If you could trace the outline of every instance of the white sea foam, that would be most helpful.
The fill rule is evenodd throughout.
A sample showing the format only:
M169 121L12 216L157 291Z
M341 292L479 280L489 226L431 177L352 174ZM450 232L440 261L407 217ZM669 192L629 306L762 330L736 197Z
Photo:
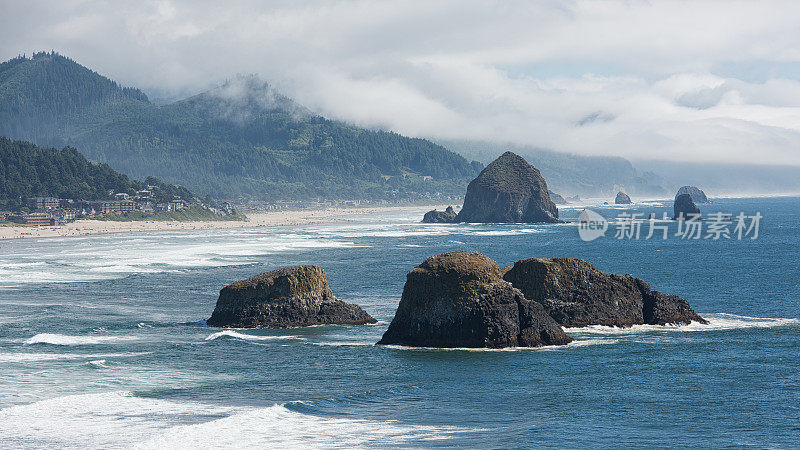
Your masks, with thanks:
M300 413L281 405L259 408L239 408L138 397L126 392L101 393L65 396L24 405L13 406L0 410L0 442L12 442L19 447L95 448L206 448L210 445L218 448L295 447L334 447L338 448L371 445L402 445L409 442L421 443L445 439L470 430L461 428L418 425L406 425L391 421L377 421L347 418L329 418Z
M579 334L618 335L625 335L647 333L663 331L690 332L702 332L751 328L767 328L789 326L800 324L800 320L793 318L761 318L722 313L701 315L710 323L704 324L695 321L687 325L636 325L626 328L595 325L590 326L565 328L565 332Z
M451 347L420 347L390 344L391 345L380 345L383 347L397 350L420 351L450 352L454 351L473 352L518 352L563 350L574 347L581 347L595 345L605 345L617 343L620 339L612 339L596 338L594 339L577 339L566 345L554 345L535 347L516 347L494 348Z
M98 360L93 360L86 363L89 366L95 368L105 368L109 367L106 359L100 359Z
M351 248L361 246L352 241L320 236L305 232L288 232L284 229L218 230L189 233L150 233L133 238L123 235L102 235L86 237L82 245L73 245L77 242L73 239L20 242L10 242L11 252L0 256L0 287L5 288L33 283L87 282L118 278L138 273L170 272L178 269L249 264L258 261L260 256L292 251L297 252L310 251L325 248Z
M69 360L78 360L102 358L120 358L140 356L151 352L131 352L115 353L93 354L56 353L10 353L0 353L0 362L7 363L20 363L46 361Z
M225 338L229 338L253 341L289 340L290 339L303 339L302 337L293 335L255 335L247 334L231 330L222 330L224 331L217 332L210 335L205 338L206 341L210 341Z
M321 417L295 412L281 405L239 413L225 418L199 424L174 427L141 444L139 448L206 448L211 441L215 447L232 448L285 447L292 448L349 448L374 445L387 446L400 446L412 442L419 444L426 442L446 440L456 434L470 431L463 428L420 425L406 425L391 421L375 421L358 419Z
M25 345L41 344L60 345L64 346L85 345L107 344L116 342L138 340L138 337L133 336L97 335L86 335L78 336L49 333L40 333L24 341Z

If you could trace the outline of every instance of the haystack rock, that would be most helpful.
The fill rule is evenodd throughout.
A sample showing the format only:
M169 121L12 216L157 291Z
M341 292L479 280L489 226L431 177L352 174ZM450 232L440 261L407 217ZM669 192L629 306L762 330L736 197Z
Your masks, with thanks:
M691 197L694 203L710 203L710 201L702 190L697 187L693 186L682 186L678 191L676 195L676 200L679 195L685 194L689 194Z
M621 191L616 195L615 200L615 204L631 204L632 202L629 196L625 193Z
M503 278L521 291L526 298L542 305L547 313L559 324L566 327L578 327L592 325L627 327L639 324L688 324L693 321L707 323L703 318L696 314L685 300L673 295L666 295L651 289L647 283L630 275L607 274L596 269L592 264L580 259L564 258L541 259L532 258L516 262L512 268L505 273Z
M701 213L689 194L680 194L675 199L673 208L674 212L673 219L677 220L681 216L687 220L694 216L699 216Z
M534 223L538 222L559 223L557 207L550 197L546 183L540 172L521 157L511 152L506 152L485 168L468 186L463 207L456 217L455 222L488 223Z
M324 324L351 324L355 325L376 323L376 320L356 305L344 302L336 298L328 285L324 270L318 266L305 265L284 268L268 272L231 284L221 290L214 312L207 322L208 326L239 328L276 328L299 327Z
M452 206L448 206L444 211L439 211L435 209L426 213L423 218L422 223L453 223L457 215Z
M564 345L572 341L555 321L547 314L539 303L526 299L520 291L502 279L502 272L496 262L477 252L460 251L432 256L409 273L397 311L389 327L378 344L395 344L426 347L466 347L475 348L536 347L546 345Z

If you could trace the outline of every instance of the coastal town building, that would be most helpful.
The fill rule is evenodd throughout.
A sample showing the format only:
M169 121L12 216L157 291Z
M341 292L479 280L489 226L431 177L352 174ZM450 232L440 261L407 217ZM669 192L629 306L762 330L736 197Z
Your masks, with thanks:
M51 197L31 197L33 198L28 198L26 203L29 208L36 210L44 210L55 209L59 207L59 199Z
M22 217L27 225L36 226L49 226L53 225L53 220L49 213L31 213Z

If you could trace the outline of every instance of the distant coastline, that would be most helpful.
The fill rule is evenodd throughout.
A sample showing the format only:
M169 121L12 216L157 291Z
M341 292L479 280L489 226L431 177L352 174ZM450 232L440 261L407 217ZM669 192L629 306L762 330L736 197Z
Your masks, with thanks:
M417 205L365 207L337 207L316 209L263 211L247 213L247 220L215 221L130 221L126 222L97 220L78 220L62 226L45 226L41 227L21 226L0 226L0 240L32 238L72 237L103 234L166 231L176 231L289 226L342 222L348 215L365 215L396 211L420 211L419 216L429 207ZM444 208L448 205L438 205L437 208Z

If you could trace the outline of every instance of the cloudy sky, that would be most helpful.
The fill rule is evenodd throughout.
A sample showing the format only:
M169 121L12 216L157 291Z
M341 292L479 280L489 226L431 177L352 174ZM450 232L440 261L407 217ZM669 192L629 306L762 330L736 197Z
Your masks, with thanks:
M183 96L204 90L238 74L258 74L308 107L327 116L415 136L509 142L583 154L602 154L684 161L721 161L800 165L800 1L563 1L559 2L469 1L220 1L0 1L0 60L39 50L55 50L123 84L136 86L157 97Z

